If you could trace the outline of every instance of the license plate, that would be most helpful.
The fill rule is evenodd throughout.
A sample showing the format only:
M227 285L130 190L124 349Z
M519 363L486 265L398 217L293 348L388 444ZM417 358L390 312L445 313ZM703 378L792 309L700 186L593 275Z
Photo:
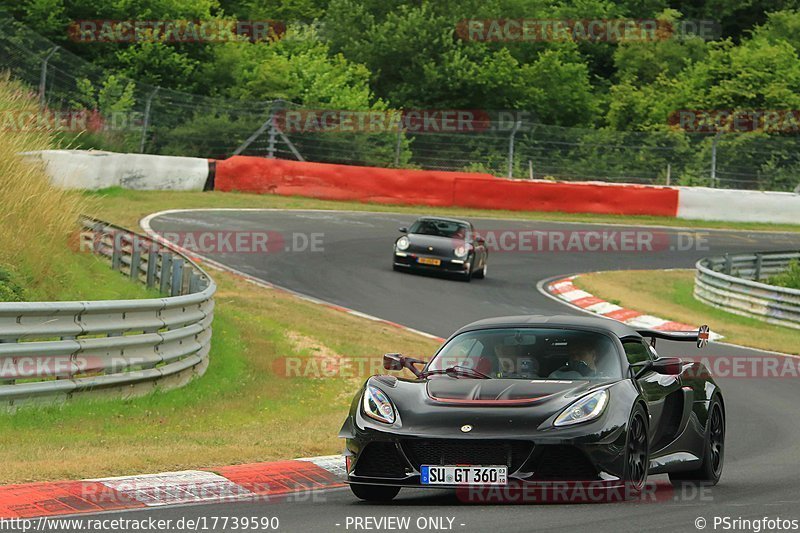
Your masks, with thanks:
M442 263L440 259L427 258L421 257L419 258L418 259L418 263L423 264L429 265L438 266Z
M428 485L507 485L507 466L445 466L423 465L421 468L421 483Z

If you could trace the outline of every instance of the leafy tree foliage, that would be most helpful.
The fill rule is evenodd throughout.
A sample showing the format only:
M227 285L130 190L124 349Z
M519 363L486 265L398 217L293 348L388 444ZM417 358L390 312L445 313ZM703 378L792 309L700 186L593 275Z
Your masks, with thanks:
M681 1L645 0L242 0L0 0L0 9L57 44L107 71L108 80L86 79L78 84L78 100L88 107L111 109L141 109L150 92L129 87L128 79L152 87L244 103L280 99L303 107L354 110L436 109L523 110L538 124L579 129L569 134L548 130L562 142L550 152L563 155L559 165L570 166L580 157L606 166L609 176L625 172L615 161L641 168L663 168L670 164L676 177L690 183L707 183L709 150L718 149L725 156L721 173L747 169L749 177L738 177L747 186L793 188L800 165L793 137L766 132L714 140L711 135L692 135L670 126L669 117L679 109L800 109L800 12L797 0ZM716 21L721 34L711 41L698 36L678 34L655 40L600 42L564 39L505 42L467 40L459 29L468 19L656 19L677 28L685 21L704 19ZM242 39L221 43L85 43L69 40L68 24L79 19L144 20L285 20L288 30L279 38L255 43ZM155 107L167 120L154 131L156 145L167 152L208 154L220 147L201 139L200 132L217 131L220 141L244 138L265 120L265 107L246 117L222 106L188 113L163 103ZM421 137L403 136L399 155L392 136L367 139L356 136L338 138L353 144L352 154L359 162L417 164L412 152L427 145ZM476 154L485 155L481 168L501 168L503 139L489 147L476 139L464 142L457 156L466 161ZM533 154L544 150L535 132L520 133L519 145ZM639 149L627 156L616 150L638 142ZM525 161L517 161L513 171L525 174ZM488 151L498 154L498 162L489 161ZM315 147L313 135L308 137L305 146ZM588 171L578 164L576 174Z

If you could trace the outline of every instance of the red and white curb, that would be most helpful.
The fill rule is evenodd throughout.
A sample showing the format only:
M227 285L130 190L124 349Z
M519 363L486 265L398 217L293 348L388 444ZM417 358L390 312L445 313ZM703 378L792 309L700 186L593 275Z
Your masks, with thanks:
M339 455L230 466L201 470L195 470L71 481L30 483L0 487L0 518L31 518L138 509L161 506L242 501L273 501L297 494L343 487L345 476L345 460Z
M646 314L608 302L576 287L572 281L580 276L574 275L545 283L544 288L547 294L585 312L591 313L616 320L636 328L644 328L662 331L695 331L698 327ZM711 332L711 340L722 339L721 335Z

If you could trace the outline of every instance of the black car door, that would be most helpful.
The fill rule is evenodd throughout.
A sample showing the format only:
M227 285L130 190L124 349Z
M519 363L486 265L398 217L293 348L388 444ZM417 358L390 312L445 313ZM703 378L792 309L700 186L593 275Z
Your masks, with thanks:
M651 452L655 452L667 445L673 440L681 426L684 412L684 394L679 376L660 374L652 370L646 370L637 380L638 385L647 404L650 416L649 429ZM637 339L623 342L626 355L630 364L639 365L649 360L655 360L658 356L649 345Z

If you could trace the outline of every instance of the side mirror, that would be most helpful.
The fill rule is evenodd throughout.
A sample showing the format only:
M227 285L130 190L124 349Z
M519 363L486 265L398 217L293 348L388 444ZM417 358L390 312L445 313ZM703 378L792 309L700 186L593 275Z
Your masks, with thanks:
M397 371L403 370L404 366L403 362L404 358L401 354L397 353L388 353L383 355L383 365L384 369L388 370Z
M664 357L653 361L652 368L653 371L659 374L666 375L680 375L682 370L683 363L681 359L676 357Z
M399 230L399 232L404 233L408 233L408 228L406 227L400 227Z
M404 356L398 353L388 353L383 355L383 365L385 370L400 371L407 368L409 370L418 378L422 372L413 365L419 364L424 365L426 361L421 360Z

